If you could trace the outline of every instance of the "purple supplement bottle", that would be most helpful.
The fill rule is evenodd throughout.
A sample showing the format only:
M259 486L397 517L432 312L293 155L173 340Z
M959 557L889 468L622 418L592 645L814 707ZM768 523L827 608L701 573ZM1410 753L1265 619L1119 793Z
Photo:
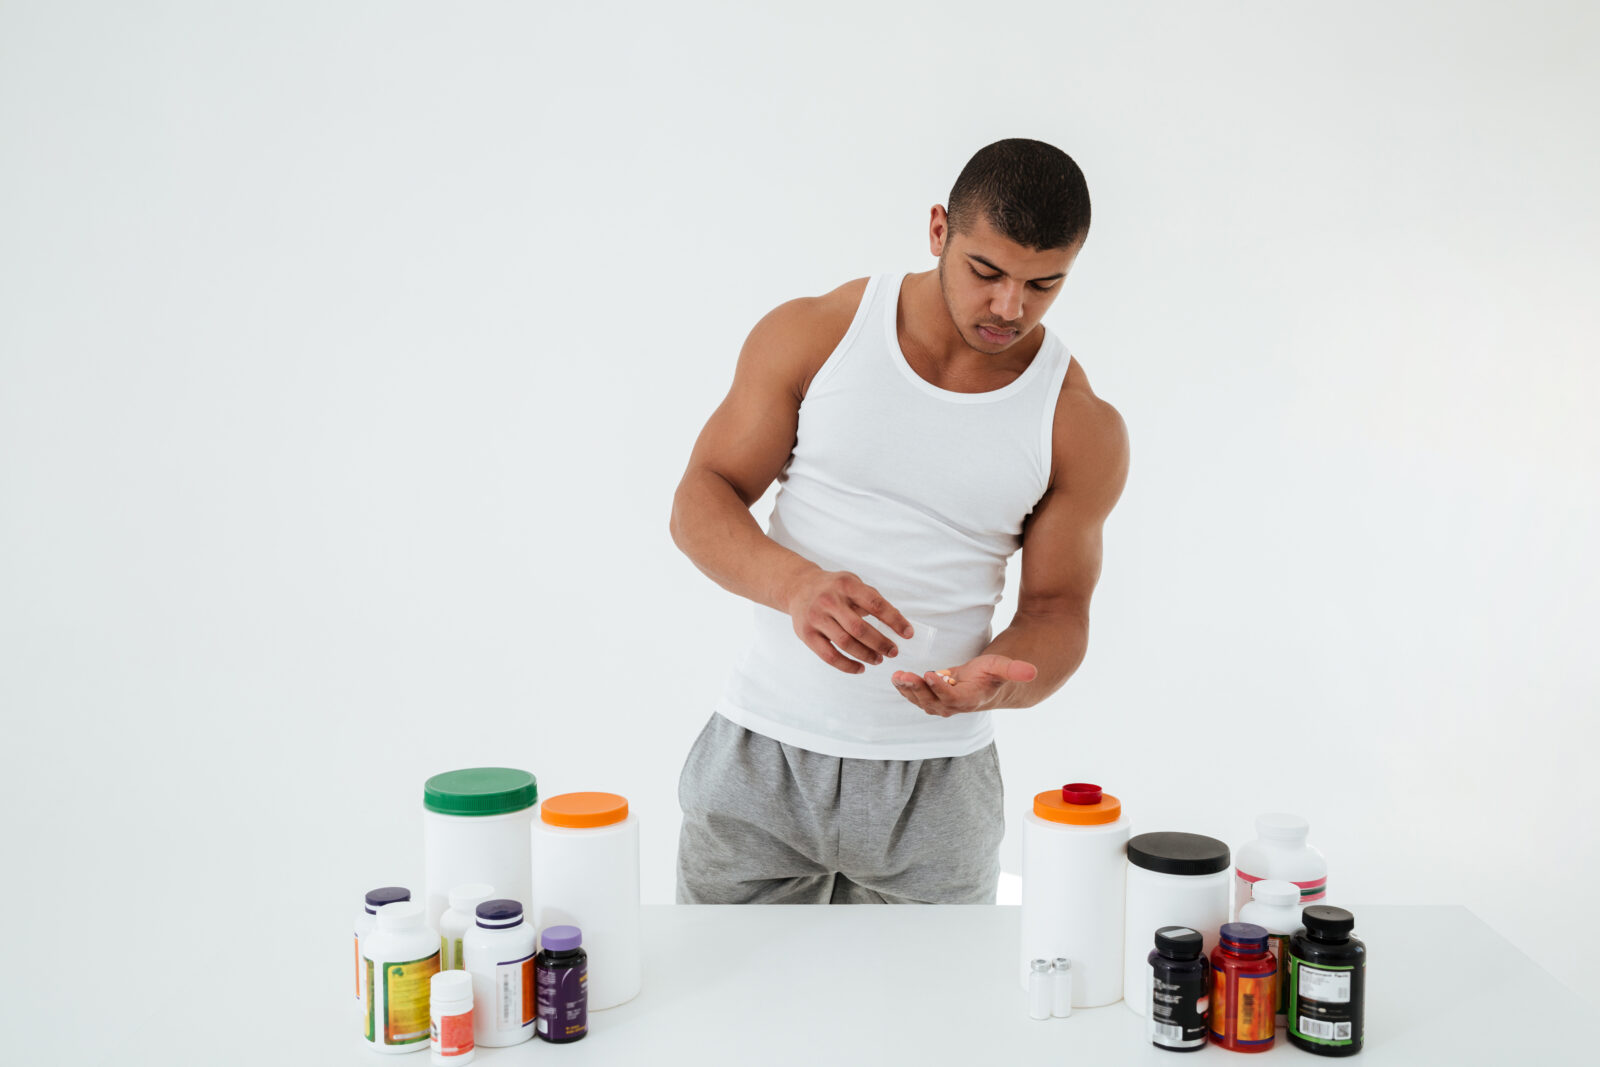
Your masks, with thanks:
M564 1043L578 1040L587 1035L587 954L581 947L581 931L575 926L560 925L547 928L542 935L542 948L535 958L535 981L537 993L537 1035L550 1043Z

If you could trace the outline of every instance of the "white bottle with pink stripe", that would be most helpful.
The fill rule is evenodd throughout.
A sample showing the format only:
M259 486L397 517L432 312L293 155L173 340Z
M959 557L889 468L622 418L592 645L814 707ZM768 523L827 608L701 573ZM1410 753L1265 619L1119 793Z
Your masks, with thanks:
M1294 883L1300 890L1300 906L1322 902L1326 896L1327 862L1320 852L1306 843L1310 824L1304 817L1285 813L1270 813L1258 816L1255 822L1257 839L1234 851L1235 867L1233 914L1236 918L1240 909L1252 900L1252 884L1263 879L1279 879Z

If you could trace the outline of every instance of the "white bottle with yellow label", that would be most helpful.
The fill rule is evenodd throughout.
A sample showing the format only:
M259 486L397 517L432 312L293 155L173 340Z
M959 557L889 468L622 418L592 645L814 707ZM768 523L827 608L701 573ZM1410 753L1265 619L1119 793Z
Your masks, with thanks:
M441 915L439 922L441 957L441 970L464 969L463 940L467 930L475 924L475 910L477 905L495 897L497 892L492 886L482 883L470 883L452 888L448 893L449 906Z
M430 980L439 970L439 941L424 922L424 907L420 901L402 901L377 908L375 930L362 938L365 994L364 1036L373 1050L390 1054L423 1051L429 1047L430 1013Z

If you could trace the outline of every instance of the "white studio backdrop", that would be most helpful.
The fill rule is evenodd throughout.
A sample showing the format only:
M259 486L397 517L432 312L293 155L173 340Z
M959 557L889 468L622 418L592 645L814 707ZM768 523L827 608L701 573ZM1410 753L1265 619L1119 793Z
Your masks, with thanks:
M749 608L699 575L666 534L671 495L697 430L725 392L744 333L773 305L874 271L927 269L926 219L972 151L1002 136L1036 136L1073 153L1091 183L1095 228L1049 319L1131 428L1133 475L1111 523L1088 663L1043 707L998 715L1010 814L1065 780L1093 779L1123 798L1137 830L1186 829L1243 843L1259 810L1301 811L1330 860L1333 903L1463 903L1574 987L1579 943L1531 902L1580 893L1600 878L1592 831L1600 453L1595 360L1600 21L1588 5L1273 4L816 4L771 11L692 1L586 10L533 4L0 2L0 704L4 710L5 907L91 914L114 900L126 956L186 968L186 942L245 925L258 963L193 1024L223 1034L257 993L287 1019L345 996L348 919L363 888L421 882L421 782L444 768L495 763L532 769L547 794L587 788L626 793L642 819L645 902L672 900L678 769L743 641ZM61 962L97 951L97 927L26 923L12 940L45 977L0 976L6 1002L43 1036L70 1017ZM136 989L70 1040L87 1053L120 1048L151 992Z

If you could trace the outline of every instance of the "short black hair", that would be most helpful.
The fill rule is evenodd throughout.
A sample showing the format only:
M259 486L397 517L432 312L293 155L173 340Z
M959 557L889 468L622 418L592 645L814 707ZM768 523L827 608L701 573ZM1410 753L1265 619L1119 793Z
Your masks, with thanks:
M967 232L975 219L984 216L1001 235L1018 244L1040 251L1069 247L1087 234L1090 223L1090 201L1086 182L1080 168L1066 153L1051 145L1031 139L1015 138L998 141L979 150L962 169L949 195L947 211L951 233Z

